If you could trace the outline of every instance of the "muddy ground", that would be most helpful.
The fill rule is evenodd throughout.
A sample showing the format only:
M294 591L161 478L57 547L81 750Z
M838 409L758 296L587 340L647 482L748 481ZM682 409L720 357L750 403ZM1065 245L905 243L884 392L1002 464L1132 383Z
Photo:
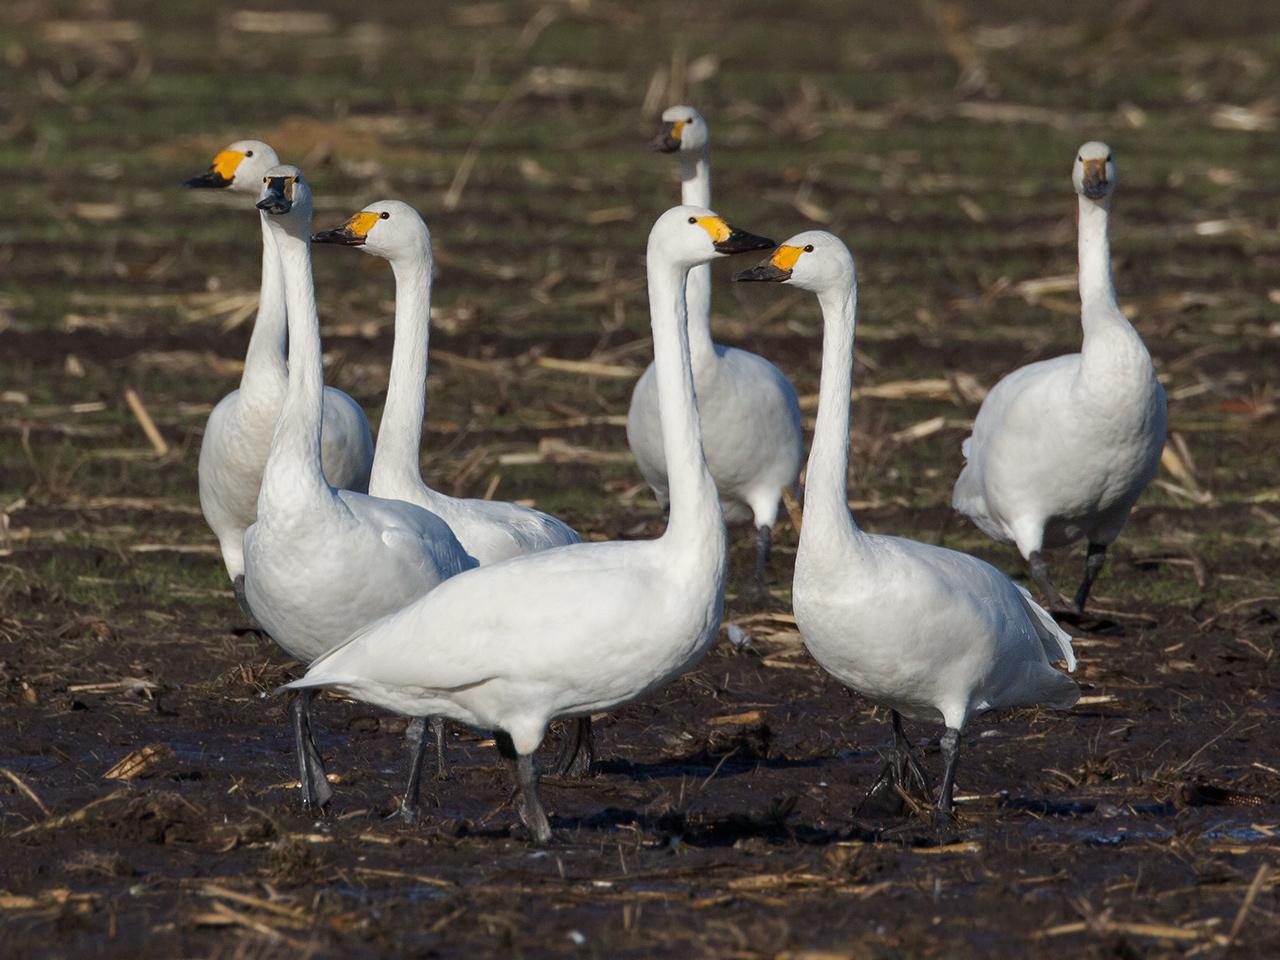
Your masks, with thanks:
M0 162L6 184L0 255L0 954L18 956L845 957L1269 955L1279 952L1280 769L1278 636L1280 249L1277 149L1280 23L1271 4L1083 3L1041 13L1007 2L774 6L576 3L309 5L305 17L206 5L22 0L1 9ZM556 843L535 850L518 825L492 744L477 732L449 729L452 780L429 783L422 822L407 827L394 814L408 759L403 721L337 698L319 701L315 720L337 789L327 816L300 813L280 684L300 669L242 624L196 501L195 466L204 417L237 378L256 294L257 225L243 200L176 189L233 138L259 136L308 169L322 227L383 196L415 202L436 235L438 285L424 470L442 490L533 501L595 538L655 536L662 518L628 457L622 425L632 381L648 360L642 244L652 218L676 197L670 163L643 150L662 106L695 102L712 126L717 208L745 227L780 238L818 224L848 239L862 279L851 499L863 525L976 552L1021 578L1016 553L990 543L947 507L962 438L982 393L1007 370L1078 345L1069 164L1080 140L1107 138L1121 168L1113 239L1121 303L1147 340L1170 395L1172 448L1098 583L1098 618L1076 640L1084 698L1070 713L1031 710L975 721L963 736L958 824L940 831L910 812L855 811L888 743L888 719L828 678L805 654L787 614L795 529L783 522L763 608L738 599L751 538L735 532L726 633L700 667L656 696L598 719L598 773L586 782L543 780ZM390 351L392 289L385 264L349 251L319 250L315 259L330 378L378 415ZM796 291L733 288L717 267L716 333L767 355L814 395L819 347L816 305ZM913 724L908 731L937 775L937 729ZM1083 551L1055 556L1057 578L1073 584ZM132 388L157 429L152 440L124 396Z

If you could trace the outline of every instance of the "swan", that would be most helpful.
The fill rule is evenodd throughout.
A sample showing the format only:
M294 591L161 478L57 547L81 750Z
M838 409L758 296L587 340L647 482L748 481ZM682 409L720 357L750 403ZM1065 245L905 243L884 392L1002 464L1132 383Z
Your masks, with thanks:
M711 331L711 271L709 263L690 270L686 289L692 369L707 463L718 489L728 523L752 521L756 531L755 579L749 592L754 600L762 600L772 534L783 490L796 488L804 452L800 409L794 386L776 366L752 352L713 343ZM627 439L641 473L662 507L668 503L668 469L663 442L656 373L652 363L636 383L628 412ZM689 106L674 106L663 112L664 131L652 144L659 151L679 154L683 203L705 207L711 203L707 124L698 112Z
M1004 377L985 398L962 450L966 463L954 486L952 505L998 542L1014 543L1029 565L1031 576L1051 605L1062 610L1066 605L1050 579L1042 550L1088 539L1084 576L1073 601L1074 614L1082 614L1091 588L1104 563L1107 547L1118 537L1136 500L1158 469L1167 429L1167 400L1142 339L1119 308L1112 282L1108 228L1116 171L1113 153L1105 143L1091 141L1080 147L1071 173L1078 198L1079 287L1082 306L1082 352L1029 364Z
M649 236L647 256L649 294L666 457L672 465L670 517L667 529L657 540L579 543L523 556L470 571L357 633L346 643L314 662L304 677L287 686L305 691L328 686L355 698L410 716L437 715L494 732L498 747L516 782L519 815L539 844L550 840L550 826L539 798L533 757L553 717L578 717L620 706L664 685L697 663L713 643L723 611L728 544L715 486L702 455L685 320L684 281L689 268L718 256L771 246L771 242L736 230L705 207L679 206L659 216Z
M223 560L241 610L251 622L257 623L245 600L243 543L244 533L254 520L263 473L287 387L287 326L284 290L275 241L261 213L263 250L259 304L239 387L227 395L212 410L203 433L198 465L199 496L203 515L218 540ZM368 422L360 406L344 392L325 386L321 457L325 475L333 486L362 492L367 490L374 447ZM223 188L257 197L265 174L280 162L274 149L259 140L240 140L219 151L207 172L184 182L188 188Z
M847 479L853 349L856 317L856 273L853 259L842 241L825 231L807 231L788 240L761 264L734 279L788 283L816 294L823 313L824 330L819 405L806 477L806 496L792 592L795 620L806 646L819 664L845 685L891 710L896 758L894 775L901 779L903 765L919 770L913 758L905 757L900 716L945 722L941 744L946 766L936 803L940 815L951 811L961 732L970 717L989 710L1043 703L1065 710L1077 702L1077 683L1050 665L1061 657L1074 670L1071 639L1028 594L992 565L967 554L903 538L867 534L856 525L848 506Z
M579 534L559 519L534 509L500 501L453 498L430 488L422 478L419 452L424 418L433 273L431 233L416 209L397 200L382 200L370 204L337 227L314 234L312 242L350 246L390 261L396 284L396 329L389 384L369 484L370 495L414 503L444 519L466 551L482 566L545 549L580 542ZM580 718L587 727L565 741L581 747L560 764L581 772L582 763L590 768L590 718ZM443 746L443 724L436 723L438 776L446 776ZM426 738L419 739L418 766Z
M293 658L309 663L336 646L359 627L398 609L458 573L476 565L442 519L416 505L335 488L326 478L321 466L322 360L310 257L311 196L309 185L296 166L278 165L267 171L258 205L279 252L288 311L289 376L287 390L265 468L257 504L257 518L244 535L245 589L248 603L270 636ZM304 806L323 807L331 793L310 730L309 704L315 692L309 691L291 704Z

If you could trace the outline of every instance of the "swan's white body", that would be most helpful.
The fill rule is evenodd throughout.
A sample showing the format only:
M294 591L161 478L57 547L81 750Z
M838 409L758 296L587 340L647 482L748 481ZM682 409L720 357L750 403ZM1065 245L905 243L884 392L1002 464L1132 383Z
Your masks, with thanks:
M262 212L263 251L259 305L239 387L221 399L208 418L202 439L198 468L199 494L203 515L218 540L228 575L233 581L244 574L243 536L256 517L258 493L288 383L286 303L276 244ZM368 487L374 450L369 425L362 409L348 394L328 386L323 391L324 406L321 456L324 473L334 487L364 492ZM223 187L257 196L265 173L279 163L274 150L260 141L238 141L219 153L208 174L188 181L190 186Z
M396 331L390 378L369 485L370 495L417 504L445 520L467 552L481 565L580 541L578 534L558 519L540 511L505 502L451 497L429 488L421 476L419 453L425 409L433 265L430 234L424 221L412 207L398 201L378 201L350 218L342 227L315 235L317 241L349 244L390 261L396 281Z
M755 353L714 343L711 332L711 267L707 263L690 270L686 286L691 363L706 460L717 487L726 519L730 524L751 520L756 528L773 528L783 490L795 488L803 458L803 437L799 405L794 387L778 368ZM655 367L651 364L636 383L628 413L627 439L640 471L662 507L668 504L668 461L664 449ZM705 121L692 108L680 106L664 111L663 118L675 132L666 134L680 156L683 204L706 207L712 204Z
M808 650L822 666L848 687L907 716L944 722L950 730L960 731L971 716L993 709L1039 703L1066 709L1079 698L1076 683L1050 665L1060 657L1074 668L1070 637L1020 588L990 564L966 554L902 538L867 534L859 529L849 511L847 497L848 441L856 303L855 265L845 245L829 233L811 230L786 241L771 259L741 279L782 280L817 293L824 317L823 355L818 416L807 470L805 507L792 592L796 622Z
M266 221L276 241L283 268L289 319L289 385L265 470L257 507L257 520L245 534L246 592L250 607L272 638L292 656L308 663L337 645L357 628L400 607L474 564L442 519L414 505L334 488L323 476L320 457L322 365L310 259L311 194L294 167L277 166L270 179L289 181L291 209L267 215Z
M649 288L662 421L671 474L671 512L668 530L655 541L581 543L520 557L459 576L404 609L361 631L349 642L316 662L295 687L330 686L357 698L409 715L441 715L476 727L504 732L522 757L538 748L550 719L612 709L661 686L696 664L713 642L722 616L727 557L725 530L713 482L702 456L689 362L684 305L684 277L691 264L709 261L721 247L704 220L729 234L721 219L700 208L678 207L659 218L650 235L648 253Z
M1158 469L1167 427L1166 399L1144 344L1117 304L1111 276L1108 231L1110 196L1115 181L1109 148L1090 143L1081 148L1075 179L1079 198L1079 286L1082 304L1083 351L1027 365L1006 376L988 393L962 449L967 462L954 487L953 505L997 541L1015 543L1025 559L1045 548L1065 545L1083 537L1102 548L1117 538L1136 500ZM1097 165L1098 198L1084 193L1084 164Z

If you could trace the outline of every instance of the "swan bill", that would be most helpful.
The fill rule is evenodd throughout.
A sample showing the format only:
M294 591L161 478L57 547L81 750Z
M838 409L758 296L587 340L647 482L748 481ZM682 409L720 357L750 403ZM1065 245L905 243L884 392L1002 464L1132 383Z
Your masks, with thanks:
M1110 185L1107 176L1107 159L1090 159L1083 161L1083 185L1082 192L1088 199L1099 200L1106 196Z
M255 205L260 209L275 215L287 214L292 209L293 197L293 185L297 178L290 176L276 176L263 178L266 186L266 195Z
M755 267L740 272L734 277L734 281L751 281L784 282L791 278L793 269L801 254L805 252L804 248L785 244L778 247L769 258Z
M734 228L724 240L715 242L715 250L722 254L734 254L768 249L775 245L771 239L756 235Z
M725 255L772 248L776 244L771 240L733 227L719 216L689 217L690 224L695 223L706 231L713 242L715 251Z
M365 244L369 232L380 218L380 213L363 211L354 215L339 227L315 233L312 237L312 243L327 243L351 246L361 246Z
M682 145L682 131L687 122L683 120L664 122L662 132L650 142L650 146L653 151L664 153L671 153L678 152Z
M245 158L246 154L238 151L224 150L216 155L213 162L205 173L185 181L183 185L188 188L227 188L233 183L236 171L240 164Z

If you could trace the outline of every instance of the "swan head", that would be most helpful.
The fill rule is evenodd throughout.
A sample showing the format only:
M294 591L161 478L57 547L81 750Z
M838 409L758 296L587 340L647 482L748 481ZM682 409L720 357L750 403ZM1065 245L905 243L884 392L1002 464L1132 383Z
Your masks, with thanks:
M681 205L671 208L659 217L652 228L648 241L650 250L660 249L663 255L681 267L688 268L731 254L767 249L775 246L773 241L733 227L717 214L706 208L688 205Z
M708 129L705 121L697 111L690 106L678 105L667 108L662 115L662 132L651 142L651 146L655 151L667 153L704 151L708 144Z
M735 276L735 281L762 281L787 283L815 293L831 289L847 288L853 283L855 276L855 263L844 242L827 231L813 230L799 233L778 246L762 263Z
M228 188L234 192L257 193L267 171L279 164L279 159L274 149L264 142L256 140L240 140L229 145L216 154L209 168L205 173L189 179L183 183L186 188Z
M382 200L368 205L337 227L316 233L312 237L313 243L327 243L358 247L365 252L391 260L407 254L420 255L430 249L430 235L427 226L417 211L408 204L395 200Z
M1077 152L1072 174L1074 186L1077 193L1091 200L1100 201L1113 194L1116 183L1116 170L1112 152L1107 144L1097 141L1091 141L1082 145Z
M309 186L298 167L286 164L277 164L266 172L262 178L259 188L259 199L256 206L266 213L276 216L283 216L294 214L309 218L311 210L311 196Z

